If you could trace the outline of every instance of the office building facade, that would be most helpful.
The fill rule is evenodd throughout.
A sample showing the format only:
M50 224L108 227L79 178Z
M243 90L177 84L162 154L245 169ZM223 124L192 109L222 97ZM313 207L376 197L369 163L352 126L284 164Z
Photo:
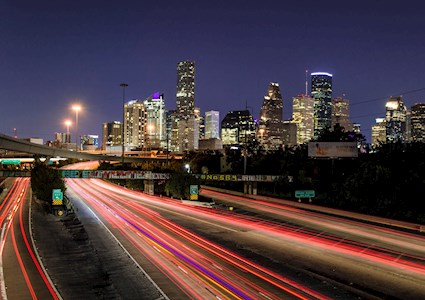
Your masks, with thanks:
M372 127L371 143L372 147L376 147L377 146L381 143L385 143L386 141L386 123L385 118L376 118L376 122Z
M313 138L314 134L314 98L303 94L293 98L293 106L292 121L296 126L296 136L297 144L302 144L308 142Z
M311 73L311 96L315 99L314 104L314 137L316 138L320 135L321 131L327 128L331 128L331 119L332 107L331 103L332 95L332 79L333 75L328 73L322 72Z
M259 128L257 133L257 137L263 145L266 150L275 150L281 147L283 143L283 101L279 85L278 83L271 82L268 87L268 91L264 98L262 106L260 112L259 124Z
M249 111L250 110L245 110L241 111L229 111L224 118L221 123L221 132L222 142L223 146L240 146L245 145L251 140L255 139L256 129L255 123L253 117Z
M220 139L220 115L219 111L218 111L210 110L212 111L207 111L205 114L205 139Z
M149 97L143 101L145 107L146 115L146 148L153 149L166 148L166 115L164 97L163 93L156 92Z
M401 96L392 97L387 101L386 106L386 141L389 142L398 142L396 141L405 142L406 140L406 117L407 111Z
M349 100L345 99L342 97L338 97L333 99L332 98L331 117L331 130L338 124L339 126L344 128L345 131L352 131L353 129L353 125L351 121L350 122L349 109Z
M177 110L180 119L187 119L191 118L194 114L195 104L195 63L192 61L182 61L177 64L177 87L176 100Z
M102 128L102 149L104 150L108 147L121 146L122 144L122 137L121 139L122 131L122 123L118 121L113 121L115 122L103 123Z
M411 107L410 122L411 141L414 142L425 142L425 103L417 103Z

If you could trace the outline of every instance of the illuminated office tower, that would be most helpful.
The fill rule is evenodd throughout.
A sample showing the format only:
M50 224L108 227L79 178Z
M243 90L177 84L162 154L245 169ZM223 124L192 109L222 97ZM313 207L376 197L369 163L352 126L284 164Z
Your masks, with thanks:
M401 96L396 97L392 97L387 101L386 106L386 142L394 142L398 141L405 142L406 140L406 108L403 101Z
M349 100L345 99L341 97L337 97L337 98L332 99L331 120L331 131L337 123L339 126L343 127L345 131L350 131L353 129L353 125L349 118Z
M255 123L253 118L249 110L245 110L241 111L229 111L224 118L221 123L221 132L222 142L223 146L229 146L233 145L236 146L245 145L251 140L255 139Z
M331 114L332 106L331 108L332 90L332 74L327 73L323 72L316 72L311 74L311 96L315 99L314 104L314 137L318 137L320 135L321 131L327 128L331 128Z
M281 147L283 143L282 139L283 131L283 102L279 86L279 84L271 82L268 87L268 91L264 98L262 106L260 112L259 129L257 135L260 141L264 146L268 150L275 150Z
M191 61L182 61L177 64L177 89L176 98L177 110L180 119L188 119L194 115L195 89L195 63Z
M410 123L411 141L414 142L425 142L425 103L417 103L411 107Z
M122 127L122 123L118 121L114 121L114 122L107 123L103 123L102 132L102 148L104 151L107 147L120 146L121 146L122 142L121 135Z
M386 141L386 123L385 118L376 118L376 122L372 127L372 137L371 141L372 147L376 147L377 146L381 143L385 143Z
M219 111L215 111L213 110L211 111L207 111L205 114L205 139L214 139L212 138L219 139L220 137L219 131L220 129Z
M176 152L180 152L198 149L199 139L199 124L195 116L195 64L191 61L182 61L177 64L177 82L176 103L176 107L177 117L176 115L177 126L176 139L173 141L177 143L171 146Z
M303 94L293 98L293 104L292 123L296 124L296 138L297 144L302 144L308 142L313 138L314 130L314 98Z
M146 147L150 149L166 148L166 116L165 109L164 96L162 93L156 92L149 97L143 101L145 107L146 115L146 125L145 129Z
M145 106L142 100L133 100L124 104L124 146L132 148L144 148L146 145L146 125L147 114Z

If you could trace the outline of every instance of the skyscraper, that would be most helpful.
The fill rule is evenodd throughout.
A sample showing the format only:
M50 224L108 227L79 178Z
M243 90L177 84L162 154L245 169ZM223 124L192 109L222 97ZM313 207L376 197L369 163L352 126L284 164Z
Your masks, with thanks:
M333 99L332 98L331 129L333 129L336 124L339 124L339 126L343 127L345 131L350 131L353 129L353 125L349 118L349 100L345 99L341 97L337 97Z
M122 123L118 121L114 121L114 122L107 123L103 123L102 136L102 149L106 151L106 147L121 146L122 141L121 137L122 127Z
M411 107L411 115L410 119L411 129L411 138L413 142L425 142L425 103L417 103Z
M246 145L248 141L249 141L255 138L255 123L253 118L249 110L245 110L241 111L229 111L224 118L221 123L221 134L223 146L238 145Z
M260 111L259 130L260 140L264 145L266 149L274 150L280 148L283 142L282 140L283 130L283 102L279 86L279 84L271 82L268 87L268 91L264 98L262 106Z
M376 124L372 126L372 138L371 143L373 147L374 147L378 146L381 143L385 143L386 141L386 123L385 118L376 118Z
M401 96L396 97L392 97L387 101L386 106L386 142L394 142L398 141L405 142L406 140L406 108L403 101Z
M292 122L296 124L297 128L296 127L297 132L296 136L297 144L301 144L305 143L309 141L313 138L314 130L314 99L307 95L300 95L293 98L293 105Z
M327 128L331 128L331 117L332 81L332 74L327 73L323 72L316 72L311 74L311 96L315 99L314 104L314 137L318 137L323 129Z
M187 119L194 115L195 89L195 63L191 61L182 61L177 64L177 89L176 98L177 110L180 119Z
M162 93L156 92L146 99L143 102L146 112L146 146L151 149L154 148L166 148L166 116L165 109L164 96Z
M195 116L195 64L191 61L182 61L177 64L177 91L176 95L177 129L177 139L175 140L177 144L171 146L179 152L198 149L199 135L199 124Z
M219 130L220 128L219 111L215 111L213 110L211 111L207 111L205 114L205 137L206 139L210 139L214 138L219 139L220 137Z
M146 145L146 120L147 118L145 105L144 105L142 100L133 100L124 104L124 146L140 148L144 148Z

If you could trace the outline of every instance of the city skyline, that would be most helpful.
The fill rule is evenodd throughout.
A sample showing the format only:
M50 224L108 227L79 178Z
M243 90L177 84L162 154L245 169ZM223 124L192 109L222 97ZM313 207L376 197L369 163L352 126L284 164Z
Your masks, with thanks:
M278 1L267 1L260 4L248 1L227 3L205 4L189 1L178 4L165 1L155 4L141 4L131 1L120 7L108 1L76 2L66 4L22 2L3 4L0 14L3 23L0 33L3 38L1 56L2 60L0 94L2 109L13 112L2 117L0 132L10 135L16 130L18 137L40 137L52 140L55 132L65 132L64 119L73 119L72 104L78 101L83 107L79 116L79 133L101 135L103 122L121 121L122 100L120 82L130 84L126 90L126 101L145 97L157 91L163 93L167 110L175 109L176 97L176 63L185 60L195 61L197 67L195 107L200 107L203 115L210 110L218 110L223 118L228 111L250 109L257 120L268 82L278 82L282 93L285 121L292 116L292 98L305 92L305 71L333 73L333 97L343 97L350 100L350 117L352 122L361 124L362 132L370 142L371 128L377 118L385 116L385 104L389 97L401 94L407 108L425 100L424 75L419 61L423 61L425 45L420 33L425 22L415 6L403 7L394 1L361 2L356 6L347 7L333 1L323 4L308 1L301 4L283 4ZM71 126L71 136L75 134L75 128Z

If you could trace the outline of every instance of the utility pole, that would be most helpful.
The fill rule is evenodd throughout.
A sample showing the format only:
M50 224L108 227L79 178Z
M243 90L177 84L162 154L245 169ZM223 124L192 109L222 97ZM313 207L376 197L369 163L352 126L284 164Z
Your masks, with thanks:
M125 150L124 141L125 141L124 136L124 130L125 112L125 88L128 87L128 84L124 83L121 83L120 86L123 90L122 104L123 114L123 118L121 134L122 146L122 167L124 170L124 154Z

